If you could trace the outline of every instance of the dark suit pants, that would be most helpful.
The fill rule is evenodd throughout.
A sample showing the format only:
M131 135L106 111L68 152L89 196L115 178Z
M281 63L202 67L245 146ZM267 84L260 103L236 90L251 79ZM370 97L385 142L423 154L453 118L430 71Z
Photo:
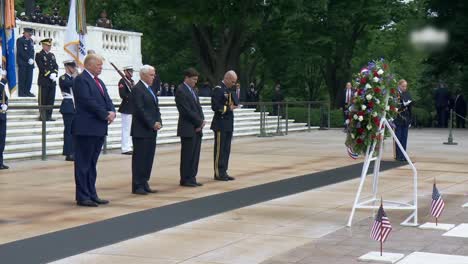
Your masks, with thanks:
M465 120L466 119L462 118L467 116L465 115L462 117L461 117L457 115L456 118L456 127L459 128L465 128Z
M6 114L0 113L0 165L4 164L3 163L3 153L5 148L6 134L6 124L7 126Z
M137 137L132 137L133 144L132 167L132 192L138 189L142 189L146 187L149 187L148 182L150 178L154 159L156 148L156 137L143 138Z
M202 137L200 133L198 133L193 137L181 137L181 150L180 173L180 184L187 183L196 183L196 177L198 170L199 160L200 156L201 142Z
M18 69L18 95L21 96L25 96L29 94L31 89L33 74L33 67L29 67L19 66Z
M98 198L95 186L97 174L96 167L97 163L104 141L105 136L82 136L74 135L73 137L75 149L75 160L74 164L75 170L76 196L76 201L81 201Z
M55 84L47 84L49 85L39 86L39 91L40 95L39 98L40 100L39 105L54 105L55 98L56 86ZM52 116L52 109L48 110L46 110L46 119L50 119Z
M408 133L408 125L397 125L395 131L395 133L397 137L406 152L407 141ZM405 158L402 152L396 143L395 141L395 158L398 159L405 159Z
M227 176L228 165L231 148L231 143L233 132L231 131L215 131L214 158L214 169L216 177L223 177Z
M74 116L74 114L62 114L63 118L64 126L64 130L63 137L64 135L63 155L72 155L74 154L73 147L73 137L71 133L71 129L72 123Z

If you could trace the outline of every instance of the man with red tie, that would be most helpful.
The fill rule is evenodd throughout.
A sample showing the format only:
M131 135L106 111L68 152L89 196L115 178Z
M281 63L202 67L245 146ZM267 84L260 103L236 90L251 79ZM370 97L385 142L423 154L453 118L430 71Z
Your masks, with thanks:
M352 99L354 96L355 91L354 90L352 87L352 84L349 82L347 82L346 85L344 92L343 108L344 120L346 122L347 117L348 118L349 109L348 109L349 107L352 103ZM346 131L347 127L346 123L345 124L345 129Z
M99 198L97 194L95 186L97 174L96 167L97 163L104 141L108 129L108 125L113 122L116 116L115 109L104 84L98 77L102 73L103 61L102 57L96 54L91 54L86 56L84 63L85 68L82 73L75 78L73 86L76 113L72 125L73 142L75 147L75 172L76 194L76 201L79 206L84 206L95 207L101 204L106 204L110 202Z

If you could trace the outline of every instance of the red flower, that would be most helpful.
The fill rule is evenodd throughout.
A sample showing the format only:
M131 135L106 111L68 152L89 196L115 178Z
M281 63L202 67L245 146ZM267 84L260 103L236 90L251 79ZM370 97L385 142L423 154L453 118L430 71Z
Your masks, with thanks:
M364 128L358 128L357 131L359 134L363 134L364 132Z
M359 137L356 141L357 144L362 144L363 142L364 141L360 138Z
M372 134L371 137L371 139L375 139L376 138L375 134Z
M358 94L358 95L362 95L364 92L364 90L363 89L359 89L357 90Z
M391 111L396 111L396 110L395 106L391 105L390 108Z
M362 84L366 84L367 83L367 79L364 77L360 79L360 83Z
M392 88L391 87L390 92L392 95L396 94L396 89L395 88Z
M375 107L374 106L374 102L373 101L369 101L368 103L368 107L371 108Z
M360 111L356 114L358 114L358 116L363 116L365 113L362 111Z
M383 64L384 71L385 70L389 69L388 68L388 64Z
M380 93L381 91L382 90L378 87L374 88L374 90L375 93Z
M374 70L373 73L374 78L375 77L379 77L379 73L378 75L377 71Z
M373 121L378 127L380 123L380 121L379 117L375 117L374 116Z

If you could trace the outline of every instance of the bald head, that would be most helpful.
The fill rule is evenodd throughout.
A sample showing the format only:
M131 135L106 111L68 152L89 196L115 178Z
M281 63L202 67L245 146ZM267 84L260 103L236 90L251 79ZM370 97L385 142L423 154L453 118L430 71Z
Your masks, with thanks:
M94 54L90 54L85 57L84 64L85 68L95 76L97 76L100 74L101 74L103 66L103 59L100 55Z
M234 70L229 70L231 71L226 72L224 76L223 81L226 86L226 87L230 88L234 85L236 84L237 80L237 75Z

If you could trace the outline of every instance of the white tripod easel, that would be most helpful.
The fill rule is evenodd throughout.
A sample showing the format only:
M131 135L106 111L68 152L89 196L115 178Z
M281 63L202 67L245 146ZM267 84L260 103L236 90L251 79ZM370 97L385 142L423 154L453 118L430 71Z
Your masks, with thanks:
M380 171L380 166L383 150L383 140L386 128L390 132L391 136L394 140L411 167L413 172L413 203L405 203L394 201L382 201L385 205L385 209L396 210L408 210L412 211L411 215L401 223L401 225L410 226L418 226L418 210L417 191L418 193L417 184L418 182L417 171L413 163L397 138L386 117L386 112L384 112L379 124L379 135L383 138L380 141L379 152L378 156L374 157L375 149L377 144L377 140L373 141L372 145L367 148L365 159L361 175L360 183L357 191L353 207L348 221L347 226L351 227L354 214L356 209L378 209L380 206L380 200L377 196L378 190L378 183ZM360 201L361 194L368 172L370 164L373 160L374 163L372 197L371 199ZM386 100L386 107L388 104L389 95L387 93Z

